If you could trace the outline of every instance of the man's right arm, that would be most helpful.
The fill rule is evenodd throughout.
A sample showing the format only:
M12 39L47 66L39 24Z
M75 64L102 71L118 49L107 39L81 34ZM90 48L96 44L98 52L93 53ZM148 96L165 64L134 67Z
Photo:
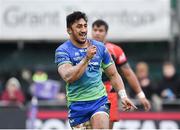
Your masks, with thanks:
M70 65L72 64L67 63L63 64L58 67L58 72L65 82L66 81L67 83L71 83L79 79L85 71L85 70L88 65L89 61L90 60L86 57L82 59L80 63L74 66Z

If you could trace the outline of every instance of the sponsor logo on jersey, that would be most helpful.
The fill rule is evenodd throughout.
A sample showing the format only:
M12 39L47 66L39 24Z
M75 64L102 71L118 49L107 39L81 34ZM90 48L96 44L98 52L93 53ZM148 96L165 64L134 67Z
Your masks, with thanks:
M79 56L80 55L79 52L75 52L75 56Z
M78 50L81 52L87 52L87 48L83 49Z
M96 66L100 64L97 62L90 62L89 65L93 65Z
M80 61L82 60L83 56L77 56L79 57L74 57L73 59L75 62Z
M118 58L119 63L120 62L122 62L126 61L126 57L124 53Z

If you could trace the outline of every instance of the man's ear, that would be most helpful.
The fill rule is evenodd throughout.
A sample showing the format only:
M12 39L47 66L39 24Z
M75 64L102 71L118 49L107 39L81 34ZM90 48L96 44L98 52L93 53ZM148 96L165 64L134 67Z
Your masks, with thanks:
M72 33L72 32L70 28L68 28L67 31L69 35Z

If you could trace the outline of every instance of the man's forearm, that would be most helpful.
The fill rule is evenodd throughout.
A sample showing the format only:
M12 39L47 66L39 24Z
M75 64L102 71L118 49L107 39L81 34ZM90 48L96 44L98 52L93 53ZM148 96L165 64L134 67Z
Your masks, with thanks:
M122 80L122 79L119 74L115 73L117 74L113 74L110 78L109 76L111 84L115 89L118 93L119 90L125 89L124 84Z
M114 64L111 65L107 68L105 70L106 75L109 77L112 87L113 86L120 96L122 98L127 96L125 90L124 84L121 77L118 73Z
M64 74L64 78L63 78L66 82L71 83L79 79L85 71L88 65L89 61L90 60L86 57L82 59L81 62L76 65L71 67L72 68L67 68L69 69L65 70L63 76Z
M131 71L130 73L132 73L127 76L126 77L125 75L126 79L131 87L135 92L137 94L143 90L141 88L139 82L135 74L133 74L135 73Z
M127 96L125 89L124 84L122 80L122 79L119 74L115 74L110 78L111 84L115 89L118 93L118 95L119 95L121 99L128 97Z
M139 94L140 94L140 97L145 97L143 96L141 96L142 94L143 92L143 95L144 95L143 91L142 90L138 80L135 74L131 68L128 63L125 64L120 67L120 68L123 73L124 76L128 82L130 86L135 92L139 98Z
M126 78L131 87L135 92L138 98L145 98L145 94L144 94L143 90L142 90L138 80L135 74L133 73L135 72L130 72L132 73L128 76Z

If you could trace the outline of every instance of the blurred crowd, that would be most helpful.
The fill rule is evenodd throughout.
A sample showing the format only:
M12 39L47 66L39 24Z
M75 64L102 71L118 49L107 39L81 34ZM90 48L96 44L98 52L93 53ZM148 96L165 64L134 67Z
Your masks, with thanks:
M11 77L4 82L0 81L0 86L1 90L0 95L0 99L3 103L5 105L21 104L24 105L31 101L32 98L35 97L39 100L56 100L65 101L65 82L61 80L57 80L51 79L48 77L48 73L46 72L42 69L38 69L33 72L27 69L23 69L20 73L20 76L19 74L16 76Z
M161 69L162 74L161 78L158 80L152 80L152 77L149 71L149 65L145 62L140 62L136 64L136 68L135 69L136 75L144 92L146 96L151 102L154 109L154 110L158 111L162 110L162 104L163 100L168 100L170 101L174 100L174 101L179 98L180 98L180 78L176 70L176 68L173 64L172 62L164 62L162 65L162 71ZM131 93L131 97L133 97L133 93Z
M45 70L41 69L38 69L33 72L27 69L23 69L20 73L20 74L16 76L10 77L7 80L3 81L1 76L0 83L0 98L1 102L5 105L14 104L20 104L24 105L31 101L32 97L36 97L39 100L56 100L65 102L66 100L65 91L66 93L65 82L57 75L59 79L57 80L49 78L48 74ZM180 78L176 70L176 67L170 62L164 62L162 65L162 77L158 80L152 80L152 78L151 74L149 70L150 69L148 64L147 63L142 61L143 62L138 62L135 67L135 72L142 88L146 96L151 102L153 104L157 107L157 109L161 109L161 107L159 108L157 104L161 103L163 99L170 100L175 100L179 98L180 98ZM134 92L130 89L128 89L128 93L131 98L136 98Z

